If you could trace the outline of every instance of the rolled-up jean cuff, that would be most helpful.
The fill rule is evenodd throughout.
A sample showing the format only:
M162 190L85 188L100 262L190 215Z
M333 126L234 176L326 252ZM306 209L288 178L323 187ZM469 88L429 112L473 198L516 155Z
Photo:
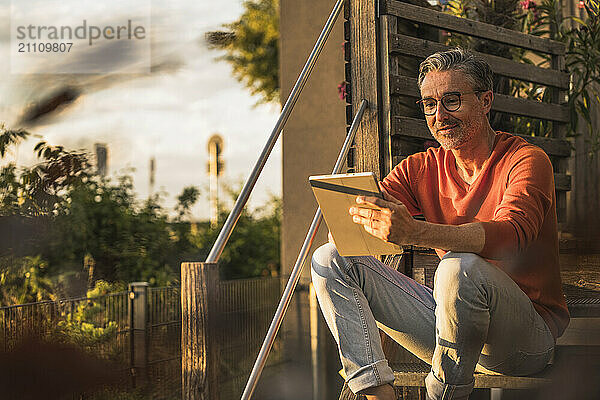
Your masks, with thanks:
M392 370L389 366L387 360L384 359L360 368L349 377L347 377L347 384L350 390L355 394L365 389L391 383L394 381L394 375Z
M426 386L428 399L437 400L452 400L457 399L464 400L468 399L469 395L473 391L474 381L469 384L459 385L446 384L437 379L431 371L425 379L425 384Z

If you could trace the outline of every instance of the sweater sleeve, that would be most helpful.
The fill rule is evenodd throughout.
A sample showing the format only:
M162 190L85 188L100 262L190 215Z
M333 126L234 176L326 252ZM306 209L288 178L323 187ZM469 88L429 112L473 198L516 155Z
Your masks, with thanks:
M423 157L424 153L418 153L408 157L400 162L382 181L381 185L386 192L404 204L412 215L417 215L422 213L413 190L419 178L423 163Z
M485 243L480 255L487 258L496 259L501 259L528 248L530 244L536 240L547 215L553 209L552 205L554 201L554 179L552 166L548 157L542 150L531 146L527 146L516 152L512 158L505 190L501 202L494 211L494 215L491 221L482 222L485 233Z

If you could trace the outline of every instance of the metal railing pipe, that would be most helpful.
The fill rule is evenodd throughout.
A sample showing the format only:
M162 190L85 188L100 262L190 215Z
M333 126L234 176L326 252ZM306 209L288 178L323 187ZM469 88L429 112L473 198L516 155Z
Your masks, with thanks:
M294 290L299 280L302 269L319 226L322 218L322 214L319 207L315 214L301 249L291 273L268 331L254 365L241 399L246 400L250 399L267 360L269 354L290 302ZM333 174L339 173L346 158L355 136L358 126L367 107L368 103L366 100L362 100L357 113L354 118L333 170Z
M337 0L329 17L314 46L287 100L267 142L247 181L244 185L240 194L234 206L222 228L205 262L210 263L217 262L237 222L255 184L294 106L306 82L312 71L337 18L342 10L344 0Z

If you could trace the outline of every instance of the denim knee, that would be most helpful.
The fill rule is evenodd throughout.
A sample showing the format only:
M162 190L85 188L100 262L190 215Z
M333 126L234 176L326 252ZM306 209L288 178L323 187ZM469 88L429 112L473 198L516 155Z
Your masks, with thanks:
M335 267L340 256L335 246L330 243L326 243L315 250L312 257L311 264L311 271L314 275L316 273L320 276L325 277L330 274Z
M457 301L482 300L481 295L486 291L485 286L485 271L488 266L487 261L478 255L471 253L459 253L449 252L441 260L435 273L434 282L434 297L439 306L440 303L452 304Z
M326 243L314 251L311 262L311 273L313 285L318 288L319 284L324 282L325 280L339 278L340 271L338 266L341 258L335 246L330 243Z
M439 289L456 284L460 285L466 282L471 283L476 282L480 279L482 271L482 263L488 262L481 257L473 253L459 253L449 252L441 260L435 273L434 282L434 288L441 287Z
M314 268L315 265L326 266L330 266L335 259L339 257L339 254L336 248L333 244L328 242L315 250L312 257L312 264Z

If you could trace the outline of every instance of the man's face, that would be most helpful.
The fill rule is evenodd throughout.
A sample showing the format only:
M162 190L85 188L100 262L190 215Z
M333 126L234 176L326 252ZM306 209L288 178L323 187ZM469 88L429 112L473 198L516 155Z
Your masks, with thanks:
M432 71L425 76L421 88L421 98L440 100L445 95L452 93L460 93L460 107L455 111L448 111L439 100L435 114L425 116L428 126L433 136L445 150L458 149L476 137L486 134L487 124L487 114L491 106L492 92L474 93L473 87L465 74L458 71Z

